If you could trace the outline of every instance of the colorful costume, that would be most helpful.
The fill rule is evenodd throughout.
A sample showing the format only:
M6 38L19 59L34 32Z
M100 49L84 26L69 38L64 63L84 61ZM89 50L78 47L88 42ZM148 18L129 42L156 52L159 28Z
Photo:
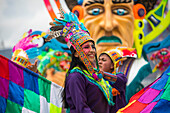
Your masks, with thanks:
M113 97L113 102L114 100L115 105L110 108L111 112L110 110L110 113L116 113L117 110L118 112L118 110L126 105L126 101L125 94L126 88L127 78L123 75L125 74L119 73L117 75L116 73L117 79L115 83L111 85L112 87L119 91L119 93Z
M85 66L86 66L87 70L83 70L78 67L75 67L71 70L68 73L65 84L66 102L67 102L70 108L70 112L73 113L88 112L86 113L94 112L109 113L109 106L113 106L114 105L113 101L112 88L109 84L110 83L106 81L101 77L103 77L101 73L100 73L98 69L94 69L91 63L82 49L81 45L86 42L88 41L95 42L91 38L87 30L82 23L79 23L77 17L73 14L72 13L68 14L64 13L64 19L62 20L56 19L56 21L61 24L54 23L57 25L55 26L64 25L64 27L61 33L61 34L65 39L69 48L72 46L77 53L78 53L81 60Z
M107 99L106 99L101 91L98 86L88 80L89 79L86 74L79 70L81 72L74 72L68 75L66 79L66 94L67 102L70 108L70 112L73 113L82 113L80 112L87 113L93 113L91 112L100 113L110 113L109 110L109 105Z
M26 66L31 65L31 62L30 64L29 59L27 53L22 49L18 49L14 51L11 59L12 61L24 67L28 67Z
M119 65L116 71L116 73L122 73L126 76L128 80L126 84L126 102L128 102L131 96L132 96L144 87L141 82L142 80L152 72L149 62L148 62L146 57L143 56L139 59L137 59L137 53L135 49L136 48L120 47L116 47L114 51L117 53L119 53L121 57L120 58L114 57L115 58L116 66L117 64ZM118 62L119 60L119 63L116 62ZM117 60L118 58L118 61ZM124 65L121 65L122 64Z
M105 79L109 81L114 90L111 91L113 92L115 90L119 92L115 94L113 99L115 104L110 110L115 113L119 109L125 106L126 104L126 100L125 95L127 79L124 73L116 73L116 68L117 70L119 66L122 65L123 61L127 59L125 58L130 56L132 57L136 57L136 55L133 48L129 49L131 48L128 49L127 47L122 47L120 48L114 48L104 52L101 54L107 54L110 58L114 64L114 71L112 73L113 75L110 74L111 77L116 76L116 79L114 83L112 82L111 81L111 80L106 77L105 77L106 75L109 76L109 73L104 72L105 76L104 77ZM122 52L123 51L125 52Z

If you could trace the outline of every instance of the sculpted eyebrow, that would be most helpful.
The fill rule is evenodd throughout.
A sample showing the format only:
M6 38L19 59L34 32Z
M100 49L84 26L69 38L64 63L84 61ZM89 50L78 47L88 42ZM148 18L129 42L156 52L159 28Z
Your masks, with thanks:
M92 5L93 4L97 3L104 4L104 0L93 0L91 1L87 1L87 4L86 2L84 6Z
M116 4L117 3L130 3L132 1L130 0L112 0L112 3Z

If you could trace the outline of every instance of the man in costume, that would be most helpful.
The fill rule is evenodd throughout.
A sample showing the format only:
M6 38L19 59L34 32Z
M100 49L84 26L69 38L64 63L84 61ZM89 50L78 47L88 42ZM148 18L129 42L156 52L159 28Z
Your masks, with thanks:
M117 77L117 79L114 84L109 80L109 82L113 88L112 91L114 97L113 100L115 104L112 108L113 111L116 112L117 112L117 110L125 106L126 104L126 100L125 95L127 79L124 75L125 74L116 73L115 74L116 70L123 61L124 57L123 59L123 54L122 52L117 50L118 49L111 49L107 51L100 54L98 59L99 69L105 73L104 75L108 74L112 74L111 73ZM107 80L110 78L106 79Z

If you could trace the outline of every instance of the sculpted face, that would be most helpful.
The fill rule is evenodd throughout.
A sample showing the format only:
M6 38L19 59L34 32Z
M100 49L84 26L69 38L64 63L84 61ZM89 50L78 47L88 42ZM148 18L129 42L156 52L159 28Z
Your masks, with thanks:
M133 4L133 0L85 0L83 1L84 15L84 24L85 26L89 31L96 44L97 52L98 55L102 52L116 46L121 46L132 47L133 45L133 37L134 23L133 8L132 10Z

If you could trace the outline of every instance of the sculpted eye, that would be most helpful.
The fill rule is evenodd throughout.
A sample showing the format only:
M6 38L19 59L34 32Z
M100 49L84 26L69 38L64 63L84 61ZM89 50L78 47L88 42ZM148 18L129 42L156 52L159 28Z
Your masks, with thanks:
M91 8L93 9L89 9L87 12L88 14L93 15L98 15L102 13L103 13L103 9L99 8Z
M120 15L121 16L129 14L129 12L125 9L114 9L112 10L113 14Z

